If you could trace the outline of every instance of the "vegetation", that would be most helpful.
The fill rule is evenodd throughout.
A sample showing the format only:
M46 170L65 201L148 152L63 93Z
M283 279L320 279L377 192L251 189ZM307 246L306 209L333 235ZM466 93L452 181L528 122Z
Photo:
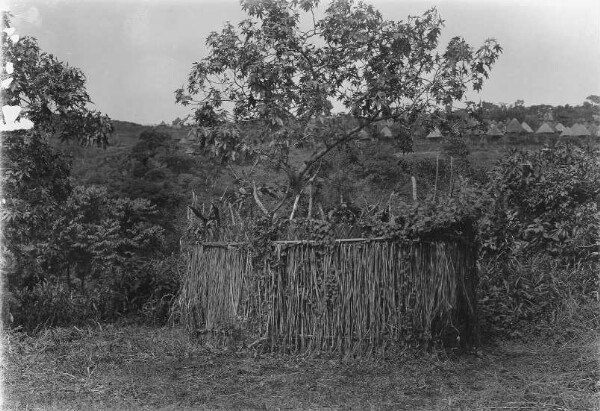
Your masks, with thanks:
M452 104L462 100L467 87L480 89L502 50L492 39L476 50L456 37L439 53L442 21L435 9L403 22L386 21L372 6L346 1L333 1L318 22L310 16L318 1L242 1L249 18L209 37L210 54L194 65L185 86L176 92L177 102L193 106L196 125L152 128L114 121L89 108L84 73L41 51L35 39L24 37L14 42L2 31L3 55L15 63L13 79L1 92L2 103L21 107L35 127L2 134L2 273L8 288L2 299L7 365L7 396L10 406L58 409L169 407L338 407L347 408L496 409L499 405L548 409L588 409L599 404L592 396L600 378L591 353L599 330L598 207L600 172L596 141L523 144L513 151L510 143L485 146L472 143L464 136L487 121L516 118L534 127L551 118L566 125L599 122L600 98L591 94L581 106L533 106L484 103L453 111ZM446 314L463 310L457 291L477 284L460 276L476 267L479 281L474 294L482 341L458 353L453 344L465 331L444 334L445 326L463 326ZM403 271L389 258L393 246L406 251L395 256L419 261ZM454 240L465 241L478 259L459 259ZM440 145L420 137L436 125L447 137ZM396 319L397 330L373 319L379 315ZM310 352L313 357L281 356L272 352ZM367 361L349 356L366 352L379 354ZM221 330L220 340L194 338ZM381 239L348 244L335 239ZM249 272L246 283L232 273ZM377 351L390 335L395 343ZM423 244L438 243L435 253Z
M5 131L2 141L2 181L5 198L2 203L2 239L4 266L11 304L10 315L3 314L3 318L12 318L14 325L32 329L38 327L112 319L142 305L136 299L151 299L155 291L148 287L144 290L139 284L152 284L158 277L155 270L143 271L140 259L149 264L149 256L155 256L163 236L161 229L150 221L150 216L155 212L151 204L125 198L109 198L107 189L99 188L74 187L70 177L71 161L68 156L56 152L48 141L55 139L105 147L113 130L110 120L100 113L88 109L86 105L90 100L85 88L85 77L82 72L41 51L35 39L24 37L15 42L5 30L1 33L3 57L14 64L10 85L2 90L1 100L5 104L23 108L34 125L30 130ZM4 26L10 26L10 16L6 13L3 17ZM138 277L143 273L145 278L134 281L125 280ZM78 287L72 288L72 280L79 279Z
M233 160L246 155L266 160L286 175L285 187L275 187L278 197L272 209L261 207L271 215L285 205L290 206L319 170L322 160L335 148L358 139L362 129L374 127L384 136L393 136L391 129L395 129L399 140L405 139L424 114L440 114L440 107L462 100L469 85L478 91L502 50L495 40L488 40L476 50L459 37L452 38L443 53L437 51L443 22L435 9L403 22L387 21L373 6L349 1L336 1L327 6L323 19L310 18L319 1L290 1L268 2L242 1L242 9L250 16L236 27L228 23L221 32L211 34L207 40L209 55L193 65L186 87L176 91L176 100L185 105L194 104L194 117L198 126L195 132L201 146L222 160ZM297 167L290 161L291 153L300 146L312 147L311 154ZM344 115L332 115L333 103L343 105ZM299 22L309 20L309 28L305 30Z
M394 356L365 360L341 360L337 358L308 358L300 356L261 354L237 350L235 346L219 349L199 344L181 329L105 325L82 328L69 327L43 331L35 336L20 333L10 334L5 355L5 409L33 408L65 411L87 409L121 410L176 409L190 410L227 409L285 409L332 408L337 409L494 410L499 408L561 410L591 410L599 405L594 385L599 377L597 363L597 340L595 335L557 345L541 341L535 345L513 342L485 346L475 355L467 356L441 352L427 353L409 350Z

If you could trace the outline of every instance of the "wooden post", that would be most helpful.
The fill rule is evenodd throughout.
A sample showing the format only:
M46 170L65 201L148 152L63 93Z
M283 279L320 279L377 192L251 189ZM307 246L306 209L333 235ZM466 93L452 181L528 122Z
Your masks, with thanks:
M308 218L309 220L312 219L313 198L313 196L312 183L309 185L308 186L309 195L308 214Z
M439 171L439 153L436 157L436 172L434 190L434 200L435 200L437 192L438 177Z
M453 188L453 157L451 157L451 165L450 186L450 196L452 196Z
M298 194L295 199L293 206L292 212L291 212L289 220L293 220L294 215L297 208L298 202L299 202L300 194Z
M417 203L417 191L416 178L413 176L411 176L412 188L413 198L413 202Z
M321 203L319 203L319 212L322 220L325 221L326 219L326 217Z

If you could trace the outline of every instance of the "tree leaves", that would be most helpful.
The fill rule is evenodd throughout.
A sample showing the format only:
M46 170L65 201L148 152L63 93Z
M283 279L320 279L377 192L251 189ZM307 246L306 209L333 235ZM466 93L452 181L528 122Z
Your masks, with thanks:
M316 137L314 153L296 173L306 182L311 168L334 147L356 139L363 128L382 120L391 120L401 129L409 131L418 119L444 105L463 99L469 85L479 91L502 50L494 40L488 40L476 51L459 36L452 39L444 53L437 52L443 22L436 9L430 9L421 16L410 17L405 21L387 21L372 5L348 0L334 0L327 6L321 19L317 21L312 13L318 1L249 1L242 1L242 8L250 16L236 27L228 22L220 33L212 32L208 38L209 54L200 61L193 64L186 87L176 90L176 101L184 105L194 105L195 118L199 126L209 128L211 132L204 147L214 155L229 159L241 157L240 147L254 147L250 152L272 158L277 156L276 145L263 145L286 136L292 146L303 144L308 133ZM321 126L316 134L312 122L319 117L332 118L332 108L343 105L346 114L359 121L359 128L342 130L332 121L329 128ZM257 145L244 130L249 121L261 129L262 141ZM220 129L238 126L235 141ZM298 24L304 13L313 24L307 29Z

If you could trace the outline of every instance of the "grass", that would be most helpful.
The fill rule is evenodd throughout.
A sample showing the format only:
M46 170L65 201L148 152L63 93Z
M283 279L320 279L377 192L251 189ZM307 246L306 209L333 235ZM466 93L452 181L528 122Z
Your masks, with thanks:
M35 336L17 332L4 333L4 409L9 410L145 410L240 409L324 409L467 410L529 409L542 410L588 410L600 407L599 386L600 375L597 361L599 337L596 330L588 330L569 342L558 345L545 345L543 341L529 342L504 341L484 346L476 353L460 355L441 351L427 352L407 351L386 359L354 360L258 354L250 351L222 350L193 342L180 328L152 328L110 325L84 329L73 327L47 330Z

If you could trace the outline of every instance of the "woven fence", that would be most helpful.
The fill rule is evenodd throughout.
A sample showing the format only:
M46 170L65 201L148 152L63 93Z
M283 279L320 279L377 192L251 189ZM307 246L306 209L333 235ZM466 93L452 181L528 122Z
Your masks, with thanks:
M327 244L304 241L277 241L272 243L273 251L263 258L252 257L244 243L201 243L191 248L188 255L188 267L180 295L182 318L188 328L200 333L236 335L252 344L259 342L266 350L290 353L323 352L353 355L385 351L389 348L414 342L425 342L441 339L453 341L471 339L476 333L476 316L475 295L476 273L474 248L460 241L408 242L394 242L381 239L346 239Z

